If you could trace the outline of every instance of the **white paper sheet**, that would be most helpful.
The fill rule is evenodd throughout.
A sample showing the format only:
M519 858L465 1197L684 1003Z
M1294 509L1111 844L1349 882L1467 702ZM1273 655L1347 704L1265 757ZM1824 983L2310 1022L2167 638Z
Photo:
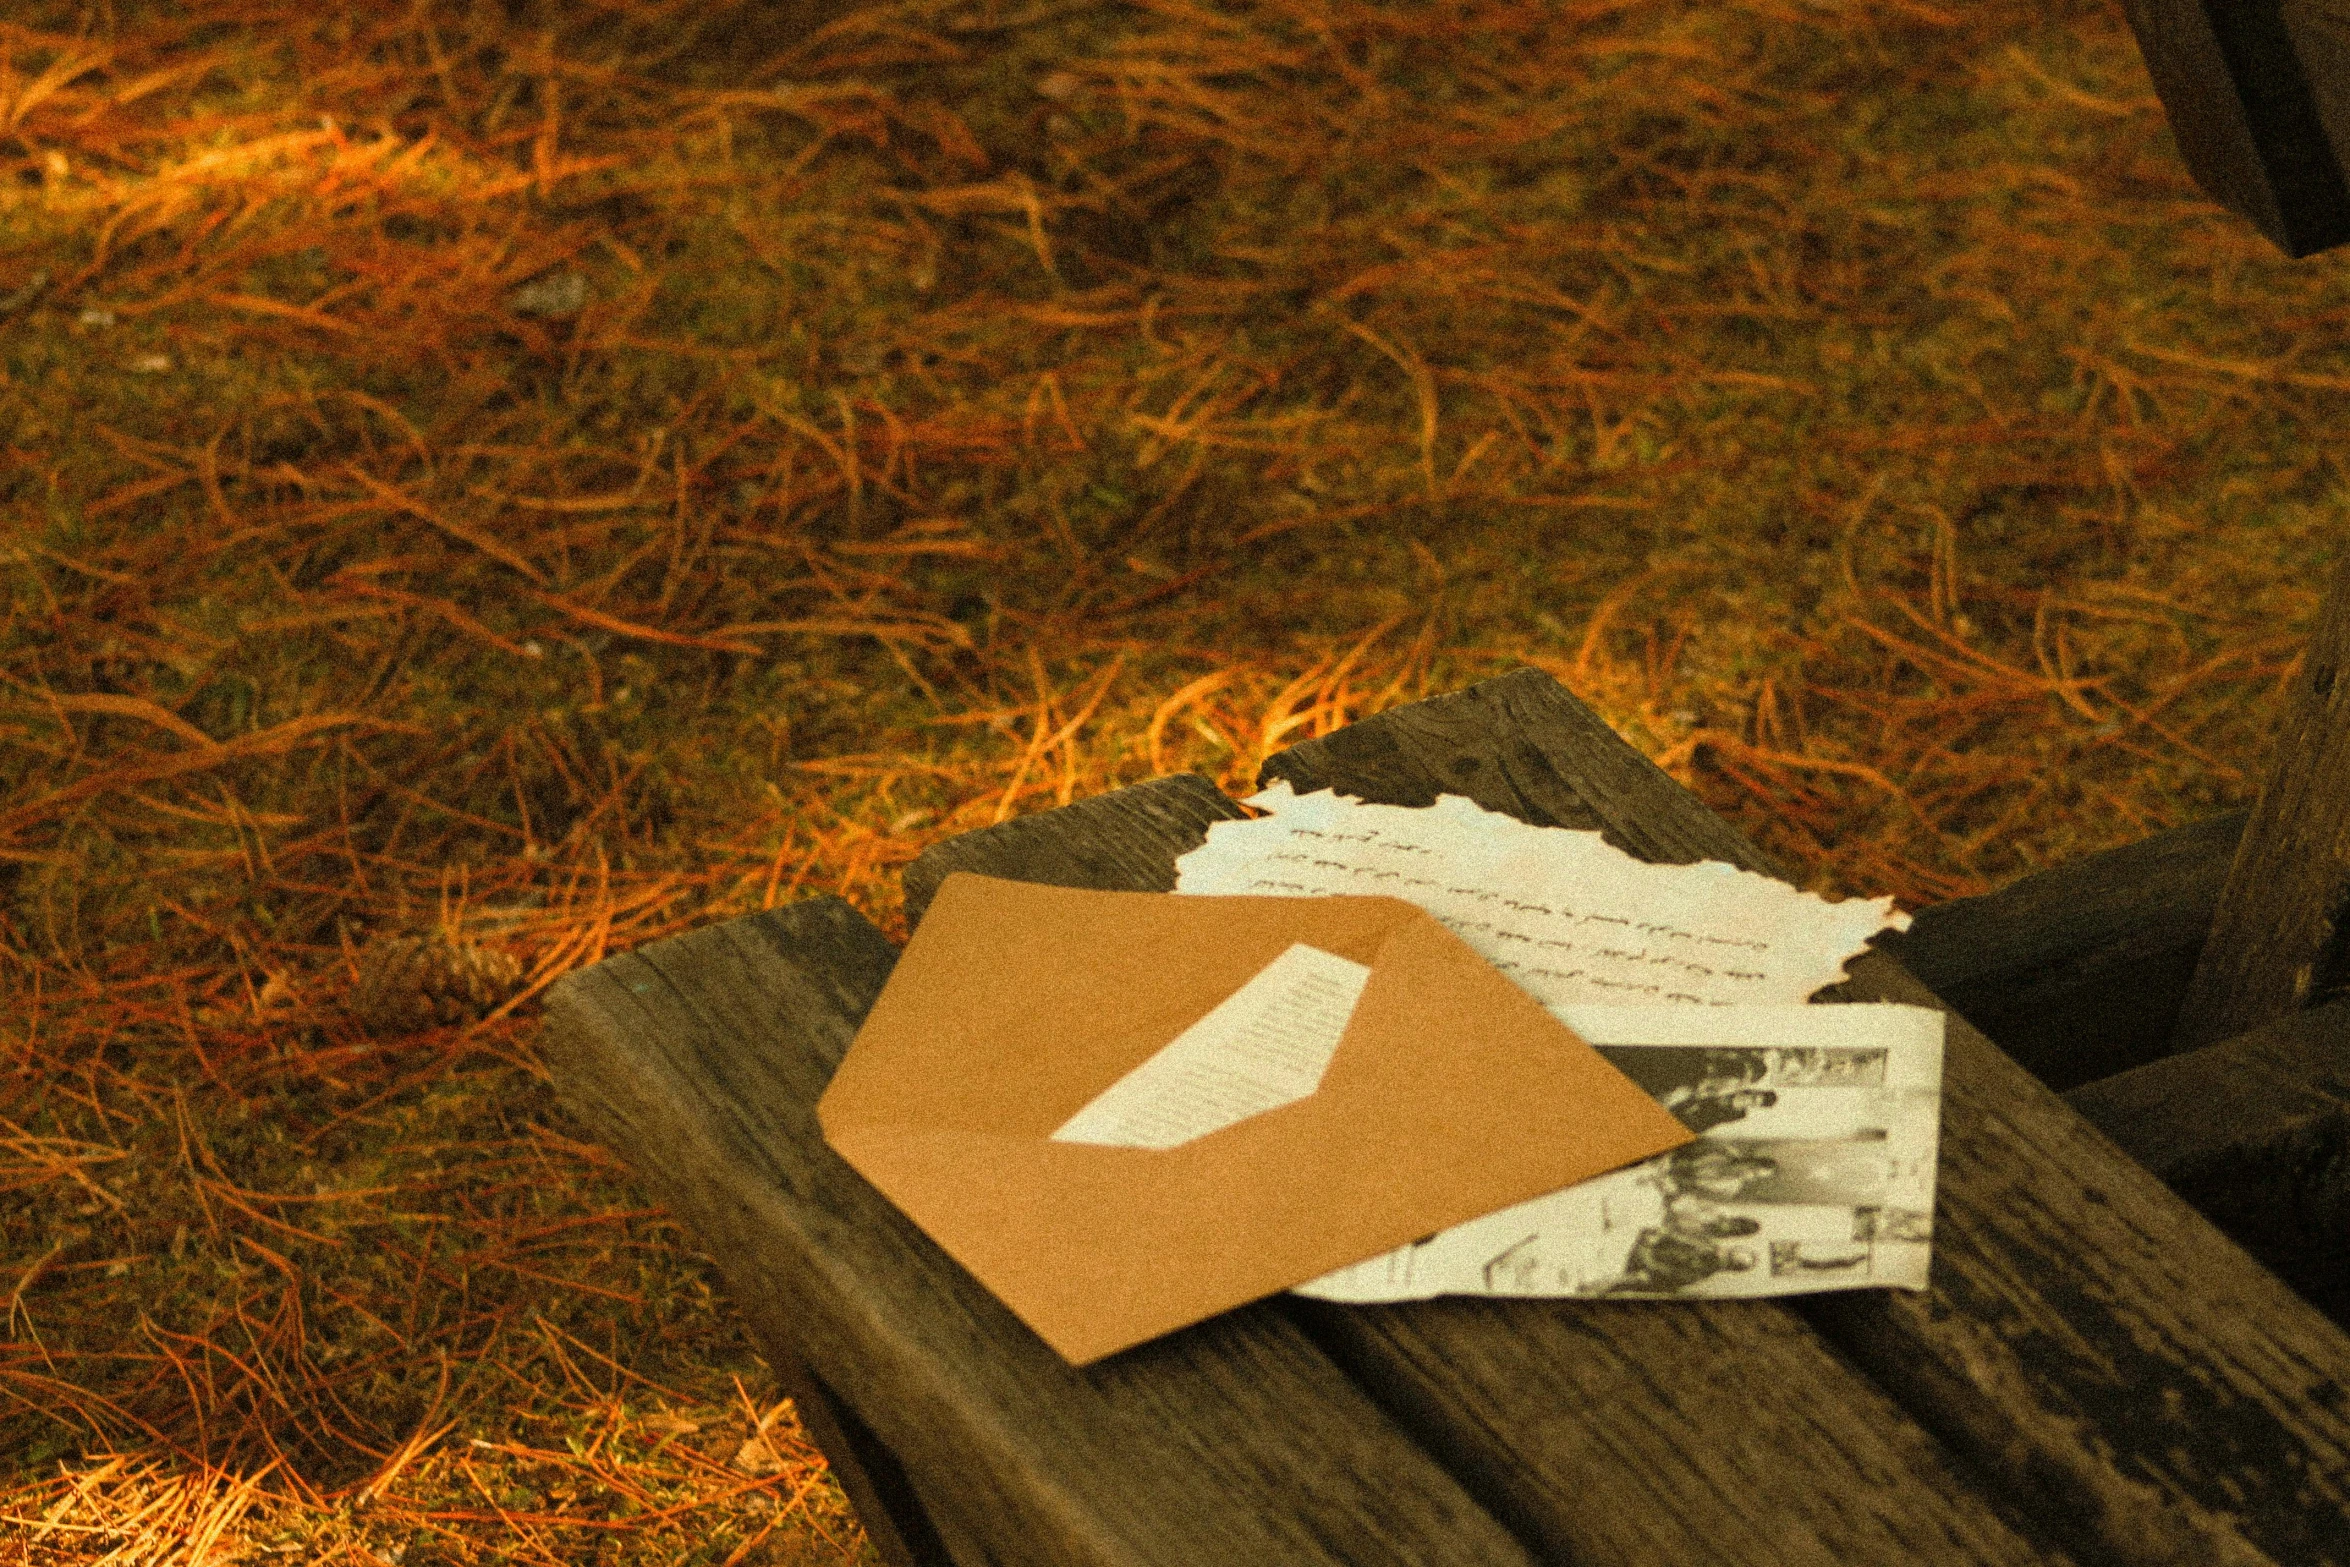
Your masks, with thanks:
M1051 1136L1057 1142L1167 1149L1309 1095L1318 1087L1371 973L1370 967L1301 943L1292 945L1202 1018L1086 1105Z
M1442 1293L1714 1296L1799 1293L1848 1287L1925 1287L1938 1124L1941 1015L1922 1008L1800 1005L1816 990L1836 982L1873 933L1910 924L1889 899L1831 901L1723 863L1650 866L1606 844L1598 832L1533 827L1451 795L1421 809L1366 804L1325 791L1297 797L1284 781L1248 800L1268 816L1211 826L1206 844L1178 861L1179 893L1286 895L1385 893L1421 906L1597 1046L1737 1056L1738 1086L1699 1077L1655 1090L1688 1124L1708 1121L1698 1145L1463 1225L1301 1286L1300 1293L1353 1301L1414 1299ZM1802 1075L1874 1060L1874 1081L1831 1084ZM1619 1066L1675 1060L1617 1056Z

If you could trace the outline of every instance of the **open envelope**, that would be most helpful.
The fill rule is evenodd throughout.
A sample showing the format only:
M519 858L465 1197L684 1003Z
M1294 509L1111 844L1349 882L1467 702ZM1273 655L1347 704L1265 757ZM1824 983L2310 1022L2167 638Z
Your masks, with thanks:
M945 880L816 1110L826 1141L1065 1358L1079 1365L1470 1219L1683 1144L1692 1135L1652 1098L1422 910L1387 897L1190 896L1073 890L956 873ZM1171 1148L1110 1147L1052 1140L1058 1128L1298 942L1371 968L1319 1086L1309 1095Z

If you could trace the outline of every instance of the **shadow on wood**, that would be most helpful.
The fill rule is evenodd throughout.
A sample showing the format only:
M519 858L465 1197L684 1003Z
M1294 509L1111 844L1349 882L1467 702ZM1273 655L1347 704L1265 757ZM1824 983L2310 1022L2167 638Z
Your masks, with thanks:
M1872 944L1898 958L1920 981L2046 1084L2061 1091L2142 1065L2164 1055L2248 815L2237 812L2169 830L2023 878L1991 894L1930 906L1917 912L1909 932L1886 932Z
M2292 1014L2216 1045L2168 1057L2072 1091L2066 1098L2133 1156L2311 1300L2340 1317L2350 1302L2350 1003L2339 1002Z

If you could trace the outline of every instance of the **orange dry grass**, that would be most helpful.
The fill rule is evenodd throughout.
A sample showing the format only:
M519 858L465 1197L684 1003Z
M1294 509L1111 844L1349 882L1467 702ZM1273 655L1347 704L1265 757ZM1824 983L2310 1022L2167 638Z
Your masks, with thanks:
M1178 768L1240 790L1282 744L1524 662L1550 670L1817 887L1935 900L2247 799L2340 516L2341 262L2284 262L2186 181L2120 21L2104 7L1317 0L721 5L596 0L346 7L198 0L169 7L20 6L0 32L0 385L8 620L0 645L0 1063L2 1532L43 1561L817 1561L862 1547L689 1246L560 1115L533 1045L535 996L613 949L821 890L897 921L895 869L936 838ZM385 956L427 936L497 982L425 981Z

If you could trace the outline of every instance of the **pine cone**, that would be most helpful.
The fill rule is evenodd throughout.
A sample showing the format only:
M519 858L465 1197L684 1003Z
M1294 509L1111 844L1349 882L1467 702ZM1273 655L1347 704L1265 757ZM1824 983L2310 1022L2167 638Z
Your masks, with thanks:
M395 1035L479 1019L511 997L521 985L521 966L510 954L436 933L423 938L389 937L372 941L359 958L359 976L348 1002L349 1010L370 1034Z

